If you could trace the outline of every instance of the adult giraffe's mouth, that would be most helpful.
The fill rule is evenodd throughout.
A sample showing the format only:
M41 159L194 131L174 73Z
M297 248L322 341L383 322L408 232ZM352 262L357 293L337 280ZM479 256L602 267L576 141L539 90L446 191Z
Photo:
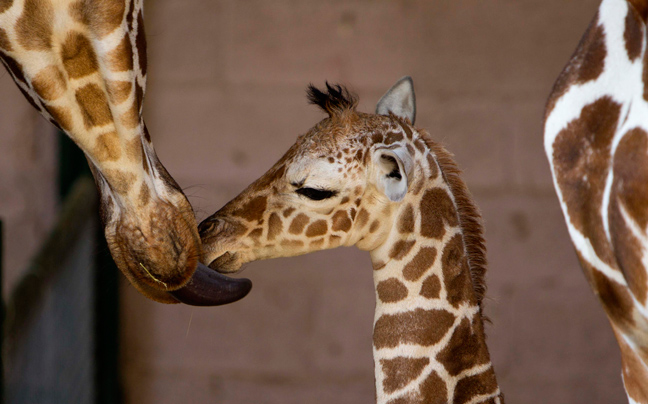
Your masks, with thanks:
M212 306L228 304L243 298L248 294L252 286L251 280L244 278L231 278L221 274L199 262L196 270L187 284L177 290L169 292L176 300L182 303L195 306Z

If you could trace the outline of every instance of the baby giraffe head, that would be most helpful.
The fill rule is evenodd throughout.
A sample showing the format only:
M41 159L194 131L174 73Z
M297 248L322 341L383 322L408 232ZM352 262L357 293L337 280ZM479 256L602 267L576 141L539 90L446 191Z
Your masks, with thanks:
M356 112L357 101L344 87L328 85L325 93L310 86L309 99L329 115L298 140L269 171L199 226L205 257L211 268L221 272L234 272L247 262L277 257L292 256L329 248L354 245L371 253L376 300L373 342L377 403L464 402L502 402L484 337L481 304L484 294L485 250L480 217L450 155L423 130L413 128L415 105L411 79L403 78L378 103L376 114Z
M299 255L322 249L355 245L364 250L374 250L387 240L394 223L393 218L414 184L420 188L420 179L428 169L413 162L416 146L413 134L417 132L412 126L415 116L415 105L412 80L407 76L392 87L378 103L376 115L356 111L357 98L343 87L327 85L326 92L309 85L308 99L326 112L328 116L303 135L271 169L220 210L202 222L199 229L203 244L205 258L212 268L222 272L235 272L243 263L264 259Z

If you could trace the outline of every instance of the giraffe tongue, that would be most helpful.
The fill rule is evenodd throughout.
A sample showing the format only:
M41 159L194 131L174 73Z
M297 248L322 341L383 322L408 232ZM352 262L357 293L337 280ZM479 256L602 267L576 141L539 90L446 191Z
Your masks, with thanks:
M251 280L244 278L229 278L213 270L199 262L198 266L193 276L185 286L177 290L169 292L174 298L183 303L195 306L213 306L222 305L234 302L246 296L251 289L252 285Z

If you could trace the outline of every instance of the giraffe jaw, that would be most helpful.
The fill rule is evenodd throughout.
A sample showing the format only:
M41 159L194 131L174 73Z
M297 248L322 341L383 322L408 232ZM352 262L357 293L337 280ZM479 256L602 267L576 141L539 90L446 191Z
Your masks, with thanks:
M230 273L237 272L241 267L243 263L240 259L240 254L233 252L227 251L213 260L212 260L208 267L221 273Z

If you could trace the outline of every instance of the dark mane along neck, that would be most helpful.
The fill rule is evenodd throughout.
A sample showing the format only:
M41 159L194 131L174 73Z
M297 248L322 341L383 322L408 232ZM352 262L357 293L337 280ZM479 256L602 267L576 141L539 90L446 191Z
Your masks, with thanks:
M422 129L417 129L421 137L435 156L442 174L454 197L458 213L459 221L463 237L466 255L470 271L473 289L481 312L483 299L486 291L485 276L487 264L485 242L483 236L483 228L481 215L473 200L471 195L460 175L461 171L457 166L452 155L442 146L432 140L428 132Z

